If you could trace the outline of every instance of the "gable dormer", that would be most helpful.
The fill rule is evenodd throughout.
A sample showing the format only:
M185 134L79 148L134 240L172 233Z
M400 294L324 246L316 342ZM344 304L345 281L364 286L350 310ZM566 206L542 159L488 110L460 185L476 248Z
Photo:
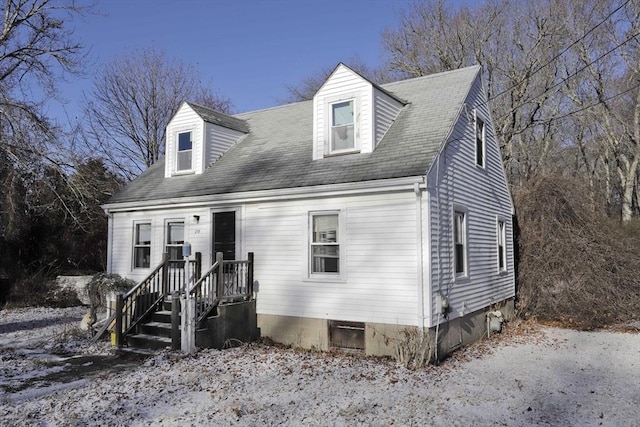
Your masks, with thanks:
M168 123L166 131L165 160L165 177L190 174L200 174L220 157L227 150L244 135L250 132L247 123L240 119L191 103L183 102L176 113Z
M313 160L319 159L330 156L357 153L371 153L387 131L404 105L402 101L352 70L340 62L314 96L313 101Z

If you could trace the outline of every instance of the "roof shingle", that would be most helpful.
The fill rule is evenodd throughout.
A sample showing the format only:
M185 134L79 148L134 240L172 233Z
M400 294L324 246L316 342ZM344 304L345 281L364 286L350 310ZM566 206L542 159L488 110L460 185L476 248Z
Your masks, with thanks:
M186 197L346 183L424 175L454 123L474 80L479 72L478 66L382 85L385 90L408 102L373 152L329 157L312 161L312 100L263 110L224 117L231 118L234 126L246 125L251 131L201 174L164 178L164 160L160 160L113 197L108 204Z

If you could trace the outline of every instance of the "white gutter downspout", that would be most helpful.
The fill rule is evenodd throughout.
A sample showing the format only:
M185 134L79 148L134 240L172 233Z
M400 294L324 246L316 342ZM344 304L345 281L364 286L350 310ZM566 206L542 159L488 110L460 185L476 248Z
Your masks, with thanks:
M108 222L107 254L106 267L106 272L110 274L112 271L112 257L113 235L113 214L107 212Z
M416 197L417 245L417 255L418 295L418 315L421 331L421 338L422 336L422 328L424 328L425 313L424 298L424 287L423 254L423 241L422 196L422 192L425 186L417 182L414 185L414 192Z

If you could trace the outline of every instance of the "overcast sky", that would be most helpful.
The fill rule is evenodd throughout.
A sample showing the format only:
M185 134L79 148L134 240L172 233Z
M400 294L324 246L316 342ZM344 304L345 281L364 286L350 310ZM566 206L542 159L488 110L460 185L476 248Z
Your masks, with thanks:
M95 73L102 64L117 56L150 46L165 50L169 57L175 57L196 66L206 80L211 80L217 93L232 100L235 112L245 112L279 105L287 96L286 86L295 84L325 67L331 67L356 55L367 65L373 66L381 62L381 33L386 28L395 27L401 10L406 10L411 0L134 0L97 0L97 14L74 20L75 34L82 43L91 49L89 65ZM63 96L67 99L66 112L72 118L78 115L82 91L91 88L91 77L75 80L62 86ZM52 106L53 115L65 114Z

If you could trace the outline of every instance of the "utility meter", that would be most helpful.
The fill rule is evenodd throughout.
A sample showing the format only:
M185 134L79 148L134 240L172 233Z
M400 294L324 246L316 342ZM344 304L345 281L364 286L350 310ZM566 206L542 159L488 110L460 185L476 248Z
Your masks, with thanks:
M182 247L182 256L185 257L190 257L191 255L191 244L187 242L185 242Z

